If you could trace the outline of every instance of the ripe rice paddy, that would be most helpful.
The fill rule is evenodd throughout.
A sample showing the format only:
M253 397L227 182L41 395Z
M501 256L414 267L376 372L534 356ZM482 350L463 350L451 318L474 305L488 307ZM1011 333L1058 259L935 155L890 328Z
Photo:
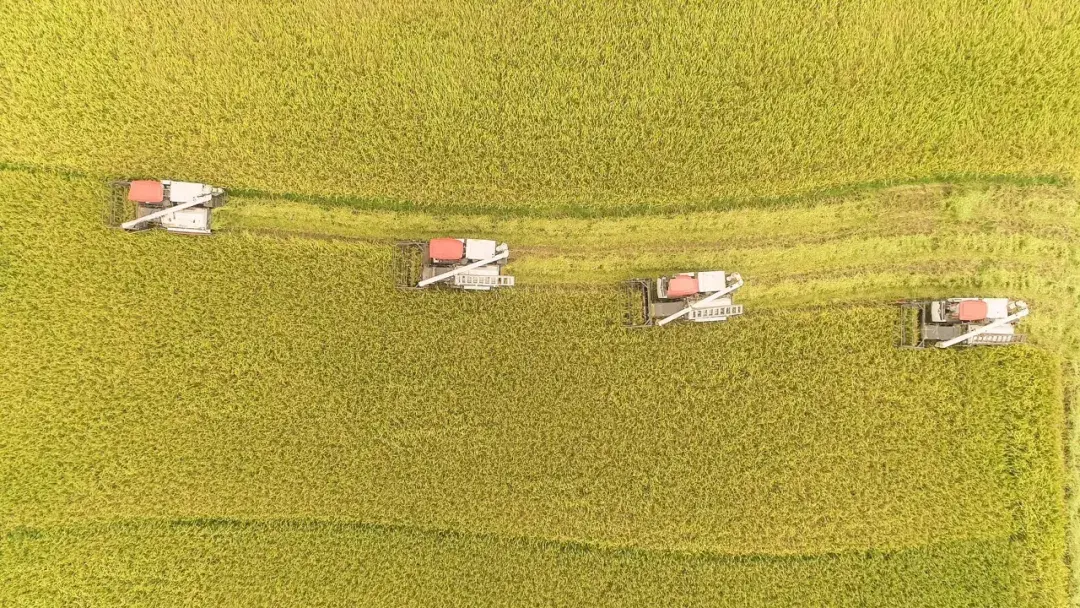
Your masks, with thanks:
M1065 606L1079 585L1076 485L1076 411L1080 276L1078 192L1080 4L1050 0L668 4L641 2L267 2L18 0L0 4L0 476L0 604L400 605ZM1030 347L913 353L892 348L893 299L961 294L1012 295L1033 303ZM743 272L748 315L721 325L625 333L617 280L714 266ZM234 195L211 239L114 232L99 223L108 178L173 177L226 185ZM496 294L404 293L391 289L390 243L447 234L508 240L519 288Z
M675 327L668 331L627 333L618 326L622 303L603 271L579 270L580 283L544 280L543 265L560 263L558 250L522 254L514 267L522 288L490 298L473 294L397 292L391 285L388 238L289 236L287 204L272 231L264 201L235 199L218 236L204 239L107 231L97 216L108 190L95 180L6 172L6 223L3 344L7 417L1 505L18 593L34 594L33 573L67 582L58 586L101 598L129 597L93 582L93 572L130 555L119 576L134 585L166 559L136 539L159 538L184 556L253 551L268 544L288 553L314 538L345 551L363 550L380 566L354 587L311 590L311 571L284 572L291 590L315 598L367 597L382 588L389 604L438 592L393 586L398 568L385 552L413 543L450 561L503 550L507 561L484 565L497 580L510 579L515 568L538 568L540 589L569 604L578 596L556 593L568 570L627 586L623 599L647 603L690 567L706 580L746 583L724 601L769 603L769 580L805 581L805 591L839 602L838 580L882 601L904 588L908 568L934 581L921 595L930 606L953 594L946 582L1009 605L1060 605L1065 589L1060 361L1053 353L1033 348L947 352L898 351L892 347L894 312L885 306L863 304L811 309L771 306L721 327ZM228 571L196 583L153 587L147 597L204 591L240 601ZM457 587L455 592L492 602L516 587ZM55 560L67 551L88 556L76 575ZM839 203L832 208L840 222L876 223ZM452 562L424 566L416 576L452 577ZM822 282L807 293L826 295L837 273L825 264ZM630 585L625 571L655 573ZM1062 203L1027 193L1029 205ZM822 207L771 212L820 215ZM704 225L724 222L719 215L697 218ZM310 219L338 213L309 208ZM65 200L65 215L48 215ZM712 255L690 248L677 255Z
M749 198L768 199L868 182L964 179L982 176L1076 176L1080 135L1077 82L1080 58L1080 4L1061 0L777 1L740 0L726 3L420 1L186 2L95 0L14 0L0 4L0 134L0 161L68 168L103 175L178 175L263 191L344 196L372 205L407 209L602 214L714 207Z
M949 543L895 552L868 551L819 556L734 558L627 551L598 551L588 546L403 528L312 522L241 522L225 520L180 520L167 522L128 522L11 532L0 543L7 557L5 598L17 604L182 604L192 602L229 606L260 604L289 605L406 605L655 606L660 605L773 606L822 605L848 607L871 605L915 607L1060 605L1063 598L1040 596L1039 587L1024 588L1016 583L1024 559L1013 542L1006 539Z

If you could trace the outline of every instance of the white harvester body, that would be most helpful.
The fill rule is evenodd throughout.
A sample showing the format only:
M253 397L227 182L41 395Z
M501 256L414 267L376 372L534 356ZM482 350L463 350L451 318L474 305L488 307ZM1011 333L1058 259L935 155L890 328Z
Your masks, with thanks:
M206 234L211 233L210 222L210 209L203 207L194 207L181 210L174 210L160 219L161 225L169 231L176 232Z
M423 242L413 242L399 243L395 251L396 281L399 287L421 289L434 286L440 286L471 291L488 291L501 287L514 287L515 277L503 274L504 267L510 255L508 245L493 240L461 238L438 238Z
M743 314L743 305L733 303L732 294L744 284L739 273L728 274L724 271L703 271L694 273L685 273L654 279L633 279L626 282L629 308L626 323L629 327L662 326L680 320L699 323L725 321L731 317Z
M127 200L136 205L135 218L121 223L120 227L126 230L140 230L157 225L171 232L194 234L211 234L211 209L224 205L227 199L224 189L200 183L165 180L160 181L137 180L121 183L127 187Z
M1016 332L1018 322L1029 314L1030 310L1025 302L1006 298L983 298L966 297L929 301L915 301L901 302L900 346L920 348L931 346L939 348L949 348L955 346L993 346L1014 344L1024 342L1027 336ZM910 313L915 312L913 328Z

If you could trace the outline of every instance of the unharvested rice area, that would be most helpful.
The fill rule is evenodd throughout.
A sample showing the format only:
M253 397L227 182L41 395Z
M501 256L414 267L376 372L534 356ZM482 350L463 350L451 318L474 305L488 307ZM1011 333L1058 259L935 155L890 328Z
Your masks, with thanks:
M13 555L11 593L37 597L27 572L66 577L71 589L110 593L93 581L98 564L133 556L118 576L139 580L173 550L196 570L224 548L278 543L288 564L302 556L287 552L308 533L351 555L356 542L384 558L366 583L390 577L382 603L403 603L397 558L435 568L431 577L477 550L505 547L506 557L482 566L495 573L535 566L555 584L579 563L578 577L625 580L626 562L653 571L626 592L644 602L681 580L685 561L720 587L708 592L770 605L782 592L763 583L789 572L793 594L834 593L836 580L881 603L902 595L903 573L913 567L936 582L925 591L928 604L958 603L957 588L987 599L989 605L1059 605L1065 600L1060 362L1050 351L1022 348L962 352L900 352L891 346L893 313L887 306L760 311L722 326L627 334L618 327L619 291L601 284L529 286L487 298L476 294L402 293L390 288L388 245L355 239L305 239L229 228L211 239L125 234L102 228L97 216L107 192L103 183L6 171L3 202L1 515ZM388 531L455 541L460 552L447 565L396 554ZM146 593L234 593L228 574L170 584L168 575ZM282 593L306 592L320 562L286 571ZM552 558L571 547L592 557L571 566ZM447 593L475 593L460 577ZM61 554L88 555L72 570Z

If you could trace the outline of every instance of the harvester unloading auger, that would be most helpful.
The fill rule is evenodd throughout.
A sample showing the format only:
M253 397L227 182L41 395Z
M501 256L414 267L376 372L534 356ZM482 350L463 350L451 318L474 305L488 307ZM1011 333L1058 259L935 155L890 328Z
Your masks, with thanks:
M116 194L106 212L105 223L130 231L159 226L171 232L191 234L211 234L211 210L227 203L227 195L224 189L205 184L167 180L136 180L113 183ZM134 218L130 208L134 204Z
M489 291L498 287L511 287L515 285L514 277L502 274L510 253L508 246L492 240L447 238L437 238L424 242L399 242L394 253L395 280L398 287L405 289L421 289L431 287L446 287L474 291Z
M1016 326L1021 319L1029 314L1030 310L1025 302L1006 298L952 298L941 300L902 301L899 328L899 346L903 348L925 348L929 346L944 348L955 346L996 346L1023 343L1027 335L1016 333Z
M732 302L732 293L743 285L743 280L738 273L727 274L723 271L707 271L694 273L685 273L654 279L632 279L624 283L628 304L627 316L624 323L629 327L663 326L675 321L706 322L724 321L731 317L743 314L743 306Z

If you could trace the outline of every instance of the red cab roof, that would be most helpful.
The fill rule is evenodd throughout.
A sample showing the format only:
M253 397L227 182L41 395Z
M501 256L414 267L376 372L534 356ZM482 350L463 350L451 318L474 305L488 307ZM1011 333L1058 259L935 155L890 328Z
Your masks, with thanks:
M162 183L158 181L143 180L131 181L128 195L128 199L135 202L152 203L159 203L163 201L164 188Z
M680 298L689 296L698 293L699 290L697 278L689 275L684 274L673 277L669 280L667 288L667 298Z
M430 259L435 260L460 260L464 255L465 246L463 242L454 238L437 238L429 241L429 246L428 251Z
M987 315L987 303L982 300L966 300L960 302L958 308L958 316L961 321L977 321L985 319Z

